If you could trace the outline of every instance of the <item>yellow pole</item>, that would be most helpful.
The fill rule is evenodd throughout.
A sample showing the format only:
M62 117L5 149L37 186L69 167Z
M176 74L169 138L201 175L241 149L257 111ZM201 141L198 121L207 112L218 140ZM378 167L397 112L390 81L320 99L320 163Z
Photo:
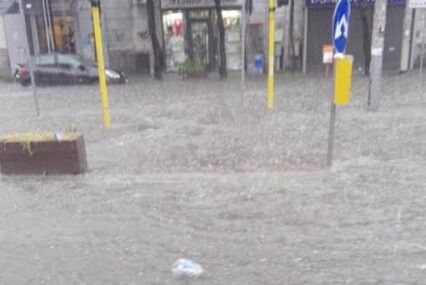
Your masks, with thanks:
M109 101L105 69L103 50L103 45L100 21L99 4L92 4L92 13L94 34L96 50L97 58L98 69L100 90L101 96L101 104L103 112L103 122L106 129L110 128L111 122L109 107Z
M268 65L268 95L267 102L269 109L273 110L274 106L274 74L275 52L275 18L276 0L269 0L269 47L268 58L269 56Z

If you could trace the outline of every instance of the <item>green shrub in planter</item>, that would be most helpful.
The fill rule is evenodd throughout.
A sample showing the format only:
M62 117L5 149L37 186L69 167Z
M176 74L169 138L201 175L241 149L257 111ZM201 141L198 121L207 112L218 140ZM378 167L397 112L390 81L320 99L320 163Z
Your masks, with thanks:
M7 70L0 69L0 79L4 81L9 82L13 81L13 78L9 71Z
M196 74L200 74L205 73L206 69L206 65L198 62L187 59L184 63L179 64L178 68L178 72L180 75L187 76Z

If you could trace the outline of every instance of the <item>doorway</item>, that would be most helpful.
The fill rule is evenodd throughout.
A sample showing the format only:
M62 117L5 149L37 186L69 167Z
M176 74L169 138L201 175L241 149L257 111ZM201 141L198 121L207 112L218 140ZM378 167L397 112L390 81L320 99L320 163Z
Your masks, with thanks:
M209 64L209 43L208 22L206 21L193 21L191 24L192 35L193 51L193 60L198 63L206 67L206 69Z
M216 65L215 62L215 52L216 54L213 21L214 14L212 10L193 10L185 12L185 17L188 27L185 40L188 44L187 55L191 60L204 66L206 71L214 71Z

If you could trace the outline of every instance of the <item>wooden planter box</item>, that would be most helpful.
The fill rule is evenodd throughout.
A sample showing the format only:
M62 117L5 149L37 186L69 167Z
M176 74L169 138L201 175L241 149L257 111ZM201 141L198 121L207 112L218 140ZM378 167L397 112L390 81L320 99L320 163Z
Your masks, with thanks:
M78 134L61 134L62 138L55 140L54 135L50 133L51 137L44 135L47 138L39 137L32 139L33 135L23 134L14 136L17 138L11 138L6 136L0 139L0 159L1 173L6 174L71 174L81 174L87 169L87 165L85 145L83 136Z

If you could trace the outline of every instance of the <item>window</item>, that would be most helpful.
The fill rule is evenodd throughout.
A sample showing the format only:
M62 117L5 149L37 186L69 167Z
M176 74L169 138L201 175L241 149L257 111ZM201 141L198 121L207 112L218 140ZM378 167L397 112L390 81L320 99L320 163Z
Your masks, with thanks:
M81 65L80 61L75 57L71 55L58 54L58 65L62 67L72 68L76 68L80 65Z
M50 67L55 66L55 59L53 54L48 54L46 55L41 55L37 57L35 57L35 64L38 66L46 67Z

